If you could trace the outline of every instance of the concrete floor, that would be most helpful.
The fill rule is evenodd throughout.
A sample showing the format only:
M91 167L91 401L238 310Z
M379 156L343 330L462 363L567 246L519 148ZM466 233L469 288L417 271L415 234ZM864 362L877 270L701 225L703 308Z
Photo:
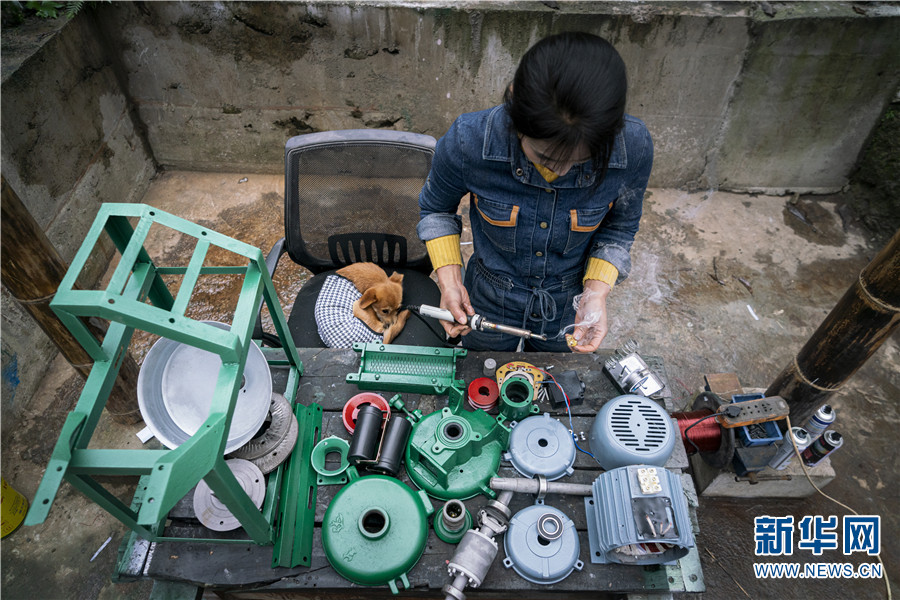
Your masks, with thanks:
M683 405L701 385L704 374L735 372L746 387L766 387L793 357L880 247L852 221L844 229L835 201L798 200L811 226L786 209L790 198L655 189L645 203L645 214L633 251L634 270L630 279L612 292L609 309L611 328L603 346L613 349L631 337L641 342L641 353L663 357L674 397ZM893 444L900 417L900 343L895 334L831 401L839 416L834 427L845 436L845 446L832 457L837 479L824 490L862 514L881 515L882 556L897 592L900 588L900 538L898 534L898 465ZM124 528L65 484L45 524L18 530L2 542L2 598L147 599L151 583L114 584L109 581ZM699 547L708 592L690 597L700 600L746 598L870 599L887 596L883 580L758 580L753 576L753 518L759 516L844 515L847 511L818 496L813 498L724 500L701 498ZM143 202L260 247L267 251L282 232L281 176L171 172L158 175ZM59 358L49 369L42 388L26 408L18 427L2 440L2 472L7 482L32 499L64 418L77 400L81 385L73 370ZM215 319L228 306L228 282L211 280L195 295L192 316ZM137 447L135 433L141 426L125 427L103 421L97 436L105 447ZM306 278L301 269L290 269L284 258L275 282L284 303ZM186 252L182 239L150 236L151 255L175 261ZM816 561L858 562L872 560L857 554L845 558L839 551L828 551ZM152 338L138 338L131 351L140 362ZM791 560L812 561L811 552L796 550ZM111 541L92 562L91 557L110 536Z

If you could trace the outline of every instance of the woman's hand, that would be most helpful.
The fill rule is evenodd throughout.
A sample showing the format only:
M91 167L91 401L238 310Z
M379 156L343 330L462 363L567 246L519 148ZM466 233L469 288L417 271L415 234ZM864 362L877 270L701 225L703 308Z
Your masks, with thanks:
M460 265L447 265L436 269L439 288L441 292L441 300L440 307L450 311L456 319L456 323L441 321L442 325L450 338L466 334L471 330L467 325L468 317L475 314L473 307L471 306L468 293L463 284Z
M580 353L592 353L597 350L608 331L606 301L611 288L608 284L597 280L586 280L583 293L579 303L575 321L575 328L572 336L577 344L571 350Z

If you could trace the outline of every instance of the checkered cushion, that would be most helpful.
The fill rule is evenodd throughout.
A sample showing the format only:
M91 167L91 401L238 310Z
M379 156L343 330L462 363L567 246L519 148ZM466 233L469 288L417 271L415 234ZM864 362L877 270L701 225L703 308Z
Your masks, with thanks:
M338 348L350 348L355 342L369 343L383 341L383 336L373 331L362 321L353 315L353 305L362 295L356 288L352 282L343 277L335 275L328 275L322 287L316 302L314 315L320 337L327 347Z

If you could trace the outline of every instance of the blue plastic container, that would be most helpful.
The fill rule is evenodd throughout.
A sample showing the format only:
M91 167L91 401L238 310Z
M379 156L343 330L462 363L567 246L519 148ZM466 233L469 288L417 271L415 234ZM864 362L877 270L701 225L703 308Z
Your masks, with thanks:
M738 436L741 442L744 447L764 446L769 445L782 440L783 436L776 420L757 424L765 428L766 433L765 437L751 437L748 425L738 428ZM738 402L765 398L764 394L741 394L732 396L732 402Z

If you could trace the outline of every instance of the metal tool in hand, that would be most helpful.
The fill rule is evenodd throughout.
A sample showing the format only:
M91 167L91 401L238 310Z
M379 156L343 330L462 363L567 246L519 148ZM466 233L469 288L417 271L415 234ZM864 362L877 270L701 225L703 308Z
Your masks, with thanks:
M486 320L480 315L476 314L467 317L467 323L473 330L484 331L495 331L513 335L518 337L535 339L546 341L546 336L534 333L528 330L501 324L494 323ZM457 322L452 313L448 310L424 304L419 306L408 306L405 307L422 315L453 323Z

